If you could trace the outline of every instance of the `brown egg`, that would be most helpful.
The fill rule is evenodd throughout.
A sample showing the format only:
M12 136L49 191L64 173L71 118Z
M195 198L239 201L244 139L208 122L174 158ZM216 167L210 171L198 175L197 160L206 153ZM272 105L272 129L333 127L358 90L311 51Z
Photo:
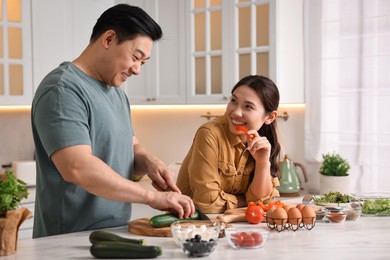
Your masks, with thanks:
M287 213L288 213L288 223L292 224L290 225L294 225L298 226L302 221L302 216L301 212L298 208L294 207L291 207Z
M272 225L274 224L273 217L273 212L274 212L276 208L270 207L272 208L270 208L266 211L267 221L268 223Z
M286 211L287 213L289 211L292 206L287 204L286 203L283 207Z
M303 223L310 225L315 223L316 219L316 214L314 210L311 206L304 206L301 211Z
M302 211L302 208L306 206L302 204L297 204L296 207L297 208L301 211Z
M274 222L277 225L283 225L287 223L288 215L285 209L283 208L277 208L273 211L272 215Z

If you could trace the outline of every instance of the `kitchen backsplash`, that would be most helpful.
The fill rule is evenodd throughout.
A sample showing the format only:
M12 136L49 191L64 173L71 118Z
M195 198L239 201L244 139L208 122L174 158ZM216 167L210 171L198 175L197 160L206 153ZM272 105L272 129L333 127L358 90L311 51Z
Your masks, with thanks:
M151 106L134 106L132 109L132 115L134 128L136 135L148 151L155 155L168 164L181 162L190 147L197 128L208 120L200 115L207 115L208 111L212 115L222 115L226 109L222 106L159 106L155 107ZM31 132L30 109L20 109L18 110L0 110L0 137L1 141L0 152L0 164L6 164L20 160L30 160L34 159L34 145ZM280 106L279 115L286 111L289 116L288 120L278 119L278 123L283 154L287 154L289 158L295 161L304 163L304 106L293 106Z

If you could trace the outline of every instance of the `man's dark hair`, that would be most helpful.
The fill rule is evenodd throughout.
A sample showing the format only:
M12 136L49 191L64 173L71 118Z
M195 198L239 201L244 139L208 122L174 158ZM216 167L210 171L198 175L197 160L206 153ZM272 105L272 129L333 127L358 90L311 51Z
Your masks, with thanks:
M134 40L138 35L149 36L154 42L162 38L162 31L159 25L142 9L138 7L125 4L118 4L106 10L98 19L93 29L90 41L93 42L97 40L102 34L108 30L114 30L117 34L118 43L128 40Z

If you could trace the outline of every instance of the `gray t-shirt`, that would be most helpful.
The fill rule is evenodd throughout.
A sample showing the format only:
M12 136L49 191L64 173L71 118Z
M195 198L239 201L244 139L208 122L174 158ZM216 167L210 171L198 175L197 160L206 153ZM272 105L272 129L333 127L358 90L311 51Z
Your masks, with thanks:
M93 154L102 160L118 173L128 179L132 178L134 165L133 136L134 135L131 120L129 103L125 93L119 88L110 86L87 75L70 62L64 62L43 79L35 94L32 106L32 127L36 151L37 169L37 186L33 234L33 238L51 235L116 226L126 225L130 218L131 212L131 204L111 201L92 195L82 188L64 180L50 158L54 151L70 146L85 144L91 146Z

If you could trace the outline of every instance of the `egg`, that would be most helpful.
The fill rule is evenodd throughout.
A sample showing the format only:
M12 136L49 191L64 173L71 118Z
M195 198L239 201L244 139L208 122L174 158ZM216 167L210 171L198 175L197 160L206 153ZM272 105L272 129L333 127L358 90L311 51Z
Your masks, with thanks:
M276 208L272 207L270 208L266 211L267 222L272 225L274 224L273 217L273 212L274 212Z
M290 211L288 210L293 206L286 204L282 207L286 210L286 212Z
M276 225L283 225L287 223L288 215L285 209L283 208L277 208L273 211L272 216L273 220Z
M301 211L302 211L302 208L306 206L302 204L297 204L296 207L297 208Z
M302 219L304 224L311 225L315 223L316 219L316 214L314 210L311 206L305 206L301 209Z
M287 213L288 213L288 223L292 224L290 225L294 225L299 226L302 221L302 215L301 211L297 208L295 207L291 207Z

